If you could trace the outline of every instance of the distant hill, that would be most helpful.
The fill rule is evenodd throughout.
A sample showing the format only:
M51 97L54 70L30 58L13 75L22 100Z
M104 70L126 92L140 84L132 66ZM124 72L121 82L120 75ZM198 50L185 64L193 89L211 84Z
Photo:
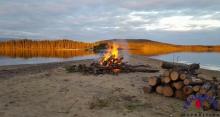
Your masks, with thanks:
M176 45L174 44L165 43L161 42L155 41L148 39L108 39L110 40L105 40L97 41L97 43L106 43L117 42L121 43L125 42L130 43L140 43L144 42L145 43L157 44L172 45Z
M220 45L213 46L199 45L178 45L166 43L154 41L146 39L114 39L110 40L104 40L96 42L99 44L102 43L102 44L105 43L110 45L113 43L117 43L121 46L118 46L123 49L127 49L131 52L129 53L137 54L148 55L165 54L175 52L220 52Z
M220 44L219 46L215 46L197 45L178 45L160 42L154 41L147 39L113 39L98 41L94 43L89 43L77 41L69 40L66 39L62 40L30 40L26 39L16 40L9 40L7 39L3 41L0 41L0 47L1 49L6 48L27 49L31 49L35 48L40 49L78 49L91 48L95 45L104 44L108 44L117 43L121 49L137 50L145 52L149 51L154 52L163 52L167 51L171 52L188 51L196 51L198 52L203 51L201 52L208 51L212 51L219 52L220 50Z

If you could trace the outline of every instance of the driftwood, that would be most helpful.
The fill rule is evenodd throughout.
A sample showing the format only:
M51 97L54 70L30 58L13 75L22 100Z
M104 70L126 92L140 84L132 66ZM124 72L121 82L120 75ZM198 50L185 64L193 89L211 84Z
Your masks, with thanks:
M200 65L198 64L194 64L196 63L188 65L179 63L164 62L161 62L160 65L163 69L175 69L181 71L192 71L196 70L200 68Z
M159 71L159 70L148 67L150 66L144 65L132 65L124 63L118 64L113 64L108 66L104 66L98 63L94 63L96 62L89 64L88 66L84 64L80 64L77 66L78 65L73 65L68 68L67 69L68 72L79 72L85 74L92 74L96 75L103 74L113 74L124 73L139 72L143 72L154 73Z

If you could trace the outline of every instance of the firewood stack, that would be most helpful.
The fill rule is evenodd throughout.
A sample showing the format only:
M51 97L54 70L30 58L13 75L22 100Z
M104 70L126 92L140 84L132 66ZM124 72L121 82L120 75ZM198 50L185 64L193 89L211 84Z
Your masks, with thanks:
M73 65L65 69L69 72L79 72L85 74L91 74L95 75L106 74L116 74L123 73L140 72L144 72L153 73L158 72L160 71L148 65L132 65L122 61L123 59L123 57L119 58L109 57L107 60L103 61L95 61L88 65L85 64Z
M202 78L200 74L197 72L201 65L197 64L186 65L182 64L175 64L167 62L161 62L161 67L165 70L162 75L158 76L155 76L148 78L148 82L147 82L146 86L143 87L143 91L146 93L150 93L155 92L159 94L163 95L167 97L174 97L179 99L184 100L189 96L193 94L204 94L212 97L216 97L220 99L220 86L217 80L216 79L212 80L205 80L205 78Z

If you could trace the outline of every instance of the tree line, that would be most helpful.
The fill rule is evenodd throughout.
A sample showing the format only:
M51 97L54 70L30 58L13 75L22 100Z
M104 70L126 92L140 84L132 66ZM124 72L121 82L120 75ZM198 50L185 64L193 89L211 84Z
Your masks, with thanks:
M1 41L0 44L0 49L32 49L48 49L52 50L63 49L89 49L93 47L94 45L94 43L89 43L77 41L69 40L39 40L33 40L24 39L20 40L15 40Z

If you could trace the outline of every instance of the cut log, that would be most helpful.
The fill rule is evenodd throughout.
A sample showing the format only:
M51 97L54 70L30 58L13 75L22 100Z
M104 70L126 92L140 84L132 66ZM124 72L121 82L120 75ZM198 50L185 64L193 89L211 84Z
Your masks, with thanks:
M165 70L163 74L163 76L168 77L170 76L170 71L169 70Z
M193 90L194 92L198 92L199 91L201 86L199 85L195 85L194 87L193 85Z
M192 86L185 86L184 85L183 90L184 95L188 95L187 96L193 93L193 91Z
M199 91L200 94L206 94L211 87L211 83L209 82L205 82L207 83L204 83L201 87Z
M163 69L177 69L183 71L193 71L200 68L200 65L198 64L194 64L196 63L188 65L179 63L164 62L161 62L160 65Z
M193 77L189 78L188 78L184 80L184 84L187 85L202 85L204 83L203 80Z
M168 85L167 85L163 87L163 95L167 97L169 97L173 96L174 92L172 88Z
M178 82L173 82L173 86L174 86L176 90L177 88L177 90L182 88L184 86L183 81L176 81Z
M217 90L213 88L212 87L209 91L208 90L206 94L211 97L216 96L217 96Z
M220 100L217 100L217 105L216 110L219 111L220 111Z
M218 86L217 87L217 98L220 99L220 85Z
M163 86L157 86L156 88L156 92L159 94L163 94Z
M154 91L154 87L151 86L147 84L147 86L146 84L143 88L144 93L152 93Z
M186 97L183 92L182 90L176 90L175 93L175 97L182 100L186 98Z
M167 84L171 82L171 81L170 77L165 77L161 79L161 82Z
M156 76L152 76L154 77L150 77L148 81L148 84L151 86L155 86L160 84L161 80L161 78Z
M179 76L179 73L176 71L172 71L170 74L170 78L173 82L174 81L178 80Z
M200 79L207 81L212 81L212 79L208 76L204 74L199 74L196 76Z
M181 80L184 80L190 77L189 76L187 73L184 72L179 74L181 75L179 76Z

